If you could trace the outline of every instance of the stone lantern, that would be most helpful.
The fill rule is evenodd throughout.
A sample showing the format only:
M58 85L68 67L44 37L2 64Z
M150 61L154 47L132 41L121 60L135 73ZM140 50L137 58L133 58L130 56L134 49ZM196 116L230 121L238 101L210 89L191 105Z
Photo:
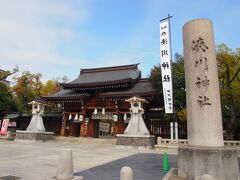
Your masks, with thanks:
M37 141L41 141L46 142L44 141L52 140L53 138L54 133L52 132L45 132L45 128L43 123L42 114L43 116L45 106L48 106L43 101L39 100L33 100L32 102L28 103L28 105L32 105L32 117L30 123L27 128L26 131L18 130L16 131L16 135L15 140L20 140Z
M146 149L153 148L153 147L155 143L155 136L150 135L150 134L144 122L142 114L143 115L144 114L143 103L146 103L146 100L142 98L134 96L134 97L127 99L126 101L130 103L131 106L129 110L130 110L131 117L128 125L126 129L123 134L117 134L117 146L137 148L142 148Z
M33 100L32 102L28 103L28 105L32 105L32 114L37 114L38 113L43 114L44 113L44 109L46 105L46 104L43 103L38 101Z
M45 103L39 101L33 100L32 102L28 103L28 105L32 105L32 118L30 123L28 127L27 126L27 131L36 132L45 132L45 128L43 122L42 116L44 112L44 109L46 105Z
M148 135L150 134L144 122L142 115L144 114L143 103L146 103L145 99L144 99L134 96L134 97L127 99L126 102L129 102L131 106L130 111L131 117L128 126L125 131L124 134L141 135Z

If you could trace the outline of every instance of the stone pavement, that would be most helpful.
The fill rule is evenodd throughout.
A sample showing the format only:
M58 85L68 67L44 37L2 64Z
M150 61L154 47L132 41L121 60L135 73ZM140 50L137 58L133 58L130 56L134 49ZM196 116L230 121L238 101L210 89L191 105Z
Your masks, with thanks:
M163 178L166 173L162 169L163 159L163 155L161 154L145 153L137 153L139 154L132 155L112 162L92 168L82 171L75 173L75 175L81 176L85 177L86 180L119 180L120 178L120 173L121 167L125 166L129 166L132 168L133 172L133 179L136 180L159 180ZM177 163L177 159L176 155L169 155L169 163L170 167L174 167L176 168Z
M73 151L74 172L78 174L89 172L90 178L86 176L86 180L90 180L96 173L101 180L100 174L105 178L107 174L116 179L119 177L120 170L122 165L128 165L132 167L135 179L137 180L138 174L141 173L145 176L147 176L149 172L155 176L160 176L164 173L161 171L162 161L162 151L150 150L122 149L116 148L113 142L108 143L100 139L78 138L76 139L66 139L59 141L53 141L42 143L40 143L4 141L0 142L0 180L4 179L7 180L21 179L28 180L43 180L50 179L56 175L60 149L65 148L71 148ZM173 157L169 157L172 164L176 163L174 155Z

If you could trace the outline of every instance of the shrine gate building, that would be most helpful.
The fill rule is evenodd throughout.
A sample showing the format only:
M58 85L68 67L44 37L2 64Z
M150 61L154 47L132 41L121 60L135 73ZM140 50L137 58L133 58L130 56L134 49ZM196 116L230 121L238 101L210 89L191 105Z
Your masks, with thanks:
M144 104L145 113L144 118L146 124L149 129L149 125L147 116L148 110L157 102L157 91L152 86L148 78L141 78L141 72L138 68L138 64L131 64L122 66L108 67L89 69L82 69L78 77L74 80L70 82L60 84L61 90L53 95L42 97L45 101L63 105L62 106L63 110L63 116L61 132L61 136L72 136L109 137L113 137L117 134L123 134L130 117L129 111L130 105L125 100L131 97L136 96L146 99L148 103Z

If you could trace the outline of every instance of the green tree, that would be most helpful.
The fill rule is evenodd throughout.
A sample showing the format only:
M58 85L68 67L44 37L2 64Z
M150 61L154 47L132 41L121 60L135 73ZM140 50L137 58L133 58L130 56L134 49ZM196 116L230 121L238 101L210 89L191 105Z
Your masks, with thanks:
M175 62L173 63L172 64L173 84L173 91L174 103L176 110L180 111L181 110L186 108L186 99L185 82L184 65L184 61L183 56L177 53L175 55Z
M184 63L182 55L181 55L177 53L175 55L175 60L172 64L172 71L173 87L173 91L174 105L176 112L183 110L186 106L186 97L185 86L184 67ZM154 88L159 91L160 96L163 99L162 81L161 76L161 66L160 64L155 66L151 70L150 76L150 80ZM163 101L161 105L163 106Z
M229 135L231 135L227 137L233 139L234 130L236 126L240 127L240 120L236 118L240 116L240 47L233 51L224 44L217 45L217 52L218 72L220 85L221 101L223 117L225 127ZM178 112L179 118L181 115L181 119L186 119L186 112L185 107L186 107L184 71L184 64L183 57L177 53L175 56L175 61L172 65L173 79L173 87L175 106ZM159 64L151 70L151 74L150 79L153 85L159 92L163 98L162 92L161 73L161 68ZM225 117L230 117L229 119Z
M16 109L16 107L13 100L12 99L12 94L10 88L5 85L6 84L0 83L0 117L1 117L7 113L11 111L15 111Z
M237 124L238 124L236 121L236 117L240 115L240 50L239 48L234 51L233 51L224 44L221 44L217 46L217 57L219 76L220 85L221 99L223 116L230 116L230 122L229 120L226 124L226 129L228 133L228 138L232 139L233 137L234 129Z

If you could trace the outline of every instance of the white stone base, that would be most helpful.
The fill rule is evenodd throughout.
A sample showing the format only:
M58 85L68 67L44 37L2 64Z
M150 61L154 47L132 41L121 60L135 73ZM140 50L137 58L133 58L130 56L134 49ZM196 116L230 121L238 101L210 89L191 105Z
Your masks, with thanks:
M117 134L117 141L116 143L117 147L121 148L125 148L142 149L152 149L154 146L156 142L156 140L155 136L151 135L133 135L121 134Z
M222 147L216 148L210 147L212 148L203 147L205 148L199 147L193 147L187 146L189 147L179 147L178 150L178 175L184 177L188 179L199 179L202 175L207 174L208 174L218 179L230 180L238 179L239 177L239 171L238 162L237 149L231 148L226 148Z
M154 137L155 139L155 136L153 135L138 135L124 134L117 134L117 137L134 137L139 138L144 137L142 138L150 137Z
M24 140L31 142L43 142L51 140L53 140L54 133L52 132L39 132L23 131L18 131L17 129L16 134L15 140L17 141L21 140L19 141L26 141Z

